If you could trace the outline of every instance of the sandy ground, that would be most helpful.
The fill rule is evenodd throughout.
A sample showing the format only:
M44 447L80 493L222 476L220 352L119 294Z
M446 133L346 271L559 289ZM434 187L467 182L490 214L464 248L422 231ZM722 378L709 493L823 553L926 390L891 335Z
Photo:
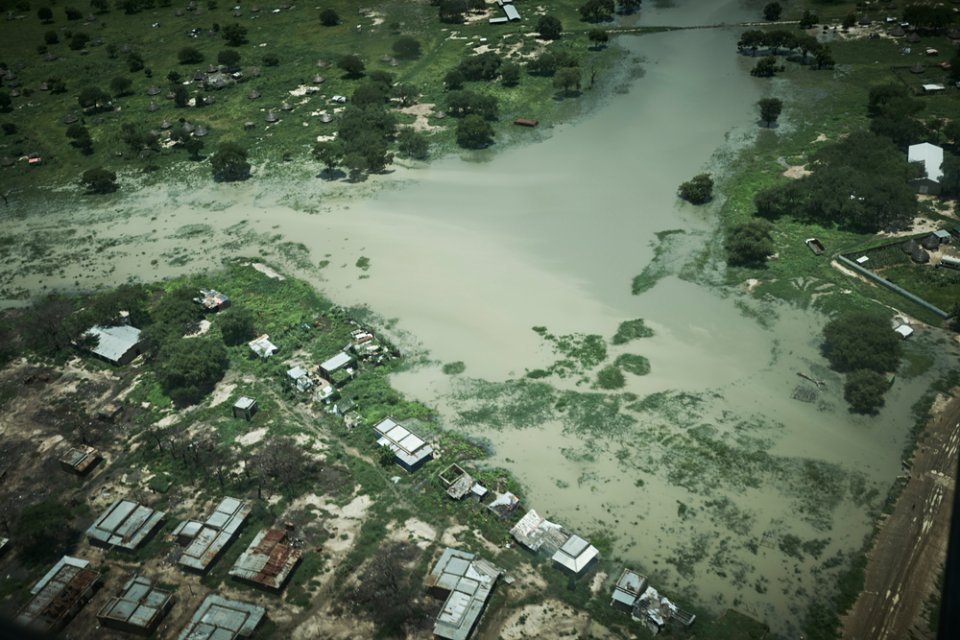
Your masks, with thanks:
M410 115L414 115L416 119L411 126L415 131L422 132L436 132L444 129L444 127L435 125L430 125L428 121L428 117L434 114L434 103L420 103L397 109L398 112Z
M782 174L785 177L794 179L798 179L812 174L812 172L806 168L806 165L794 165L787 168Z
M515 610L501 623L481 635L484 640L496 638L503 640L520 640L538 638L587 638L598 639L614 637L607 629L591 621L586 613L580 612L557 600L547 600L539 604L525 606Z
M873 548L869 554L864 590L844 620L844 638L855 640L874 640L910 638L923 639L936 637L928 628L927 600L936 592L936 579L945 561L956 478L956 461L960 436L960 396L949 400L941 413L931 421L923 435L923 440L913 457L909 480L897 502L894 511L882 525Z

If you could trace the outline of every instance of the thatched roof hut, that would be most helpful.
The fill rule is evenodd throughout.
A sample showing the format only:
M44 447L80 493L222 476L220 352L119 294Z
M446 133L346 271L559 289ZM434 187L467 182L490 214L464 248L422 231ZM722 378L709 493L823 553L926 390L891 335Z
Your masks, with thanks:
M317 73L312 79L313 84L317 85L321 84L325 82L325 78Z
M161 93L161 89L155 85L150 87L146 90L146 94L149 96L155 96L160 94Z
M204 137L208 135L208 131L206 127L202 125L198 125L193 133L194 137Z
M74 113L69 113L63 117L62 122L68 125L75 123L79 121L79 117Z
M924 249L931 250L935 250L939 248L940 244L940 239L936 236L934 234L930 234L922 239L920 244Z
M323 112L320 116L320 118L321 122L326 123L330 123L333 119L332 115L326 112Z
M284 111L292 111L293 107L289 102L285 101L283 101L280 108Z
M960 29L955 28L948 30L947 37L952 40L956 40L960 39Z
M206 77L203 71L198 70L193 74L193 78L192 76L194 82L202 82L204 81Z
M208 67L206 71L207 74L213 74L218 72L219 70L218 66L211 63Z
M48 82L41 82L38 88L41 91L49 91L50 87Z
M277 115L271 110L267 112L265 118L266 122L271 123L276 123L279 119Z
M22 94L21 93L18 89L12 89L9 93L10 97L18 97Z
M160 124L160 129L163 130L168 130L172 127L172 123L168 120L163 120Z
M152 113L158 111L159 107L156 102L152 101L148 104L147 108L147 111Z
M48 62L50 62L54 61L58 59L57 55L51 52L49 52L44 55L44 60Z
M927 251L920 247L916 247L918 248L911 254L911 258L914 262L919 263L929 263L930 257Z
M250 100L254 100L260 98L262 94L258 90L254 89L247 94L247 98Z
M14 159L8 156L4 156L0 161L0 166L9 167L9 166L13 166L15 162Z
M905 37L906 33L904 29L898 25L892 29L889 33L889 35L896 38L900 38Z
M188 121L184 121L182 125L183 132L189 134L195 131L196 127Z
M248 68L244 71L244 75L252 77L260 77L261 73L261 68L256 66Z
M918 63L910 67L910 72L914 74L921 74L925 72L925 68L923 64Z
M901 248L905 254L910 255L920 246L915 239L912 238L902 243Z
M906 37L906 42L913 44L920 42L920 36L914 32L910 32Z

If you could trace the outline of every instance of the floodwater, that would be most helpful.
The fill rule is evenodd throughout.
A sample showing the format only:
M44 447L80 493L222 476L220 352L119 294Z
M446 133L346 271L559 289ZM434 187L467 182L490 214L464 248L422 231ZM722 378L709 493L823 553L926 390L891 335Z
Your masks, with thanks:
M815 313L752 301L747 315L739 292L721 292L677 278L678 272L708 240L714 222L711 210L678 204L676 185L702 171L718 168L718 158L749 142L755 128L755 104L765 89L735 52L737 29L703 29L621 38L632 66L644 69L620 92L573 125L557 127L545 141L504 151L481 163L451 156L420 170L398 170L393 177L374 180L372 194L347 204L330 196L330 187L317 180L289 187L298 201L319 204L319 212L289 205L288 194L263 183L145 189L114 209L93 209L10 222L13 232L55 235L83 220L79 233L61 239L74 251L85 235L119 242L85 257L81 266L39 275L25 270L5 283L30 290L147 280L215 264L222 256L270 254L278 242L301 243L306 261L288 266L342 305L366 304L420 344L437 364L395 376L397 388L438 408L447 423L493 443L495 463L513 470L527 489L524 502L583 534L608 533L615 537L615 556L653 576L658 586L687 593L695 604L718 610L735 605L785 632L795 629L812 595L835 574L812 572L836 554L857 550L872 525L869 513L900 470L899 456L911 421L908 409L930 379L899 380L879 418L852 417L845 411L839 378L824 369L817 338L823 319ZM629 375L626 390L640 398L664 392L665 402L632 410L630 426L614 435L576 428L568 414L553 412L531 428L491 428L462 419L473 380L505 385L560 358L531 327L544 326L553 334L614 334L620 321L643 317L656 336L609 349L611 357L628 352L648 357L652 372L643 378ZM640 24L711 24L751 19L758 12L734 2L682 2L675 8L644 7ZM685 231L660 257L663 277L642 295L631 295L631 279L655 259L656 232ZM813 404L791 399L802 371L824 379L827 387ZM784 535L819 544L823 549L792 556L783 551ZM553 388L588 395L590 384L547 378ZM467 372L456 378L441 374L439 363L464 361ZM367 273L353 266L361 255L371 260ZM692 406L671 395L679 392L698 398Z

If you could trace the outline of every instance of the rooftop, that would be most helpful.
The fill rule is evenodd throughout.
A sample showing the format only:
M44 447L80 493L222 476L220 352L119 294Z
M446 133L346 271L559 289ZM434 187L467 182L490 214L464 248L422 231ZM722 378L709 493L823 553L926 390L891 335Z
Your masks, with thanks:
M211 594L203 602L193 615L190 622L179 635L178 640L232 640L239 637L250 637L266 614L266 610L261 607Z
M619 603L631 609L640 595L646 587L646 581L645 577L630 569L625 568L617 582L612 595L612 603Z
M234 407L241 410L245 410L250 408L256 403L255 399L245 396L241 396L234 405Z
M199 289L201 296L193 299L207 310L217 310L230 305L230 298L224 294L212 289Z
M269 334L264 334L252 340L248 344L252 351L261 358L269 357L278 351L278 347L269 341Z
M398 422L389 417L387 417L373 427L380 437L377 442L381 446L389 447L395 454L402 465L409 467L415 466L433 454L432 446Z
M88 472L101 458L100 454L95 448L84 445L69 449L60 459L60 462L63 467L77 474L82 475Z
M434 634L439 637L454 640L466 640L470 635L485 607L497 579L502 571L485 560L479 560L471 553L446 547L427 578L428 585L449 593L435 623Z
M908 162L919 162L923 163L926 177L931 180L939 182L943 175L941 167L944 158L943 149L940 147L927 142L918 144L908 146Z
M126 325L108 327L97 325L87 331L85 335L97 337L98 341L97 345L91 348L91 352L109 361L116 363L120 361L128 352L139 344L141 331L134 327Z
M557 563L575 573L579 573L585 569L593 560L599 556L599 551L587 541L579 536L574 534L556 551L552 558Z
M180 565L203 572L212 564L219 554L233 539L252 510L251 506L236 498L225 497L205 522L187 521L180 524L173 534L182 538L192 538L179 560Z
M511 535L521 544L534 551L538 551L543 546L547 552L554 553L570 539L570 535L565 533L560 525L549 521L539 515L535 510L531 509L510 531Z
M50 632L56 631L63 627L82 605L88 601L99 581L100 573L90 568L88 561L64 555L31 589L32 598L21 610L17 617L17 622L23 625Z
M171 592L154 588L151 580L143 576L135 576L126 582L120 593L109 600L96 615L108 627L112 622L121 627L129 626L148 631L152 630L167 613L173 602L173 597Z
M352 356L342 351L327 360L321 363L320 367L323 371L332 372L349 365L353 360Z
M127 499L122 499L114 502L86 532L92 543L98 543L105 546L119 547L129 550L137 549L160 523L165 514Z
M283 529L269 528L260 531L234 565L229 575L278 591L283 585L302 557L302 550L291 546L287 541L286 533Z

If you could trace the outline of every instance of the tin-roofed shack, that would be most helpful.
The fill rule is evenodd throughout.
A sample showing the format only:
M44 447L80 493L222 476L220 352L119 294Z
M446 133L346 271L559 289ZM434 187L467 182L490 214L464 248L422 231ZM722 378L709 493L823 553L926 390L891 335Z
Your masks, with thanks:
M199 289L200 295L193 300L201 305L205 311L218 312L230 306L231 302L228 296L213 289Z
M509 532L522 545L533 551L543 550L552 555L552 559L559 567L576 574L581 573L599 557L599 551L585 539L564 529L561 525L548 521L531 509Z
M112 548L116 547L128 550L133 550L140 546L157 528L166 514L130 500L122 499L114 502L86 532L91 544Z
M141 340L141 330L128 325L114 326L110 327L97 325L86 331L85 336L96 338L97 344L89 349L93 354L109 362L119 365L127 364L140 354Z
M89 566L89 561L64 555L31 589L32 598L20 611L16 619L18 623L46 633L53 633L63 628L76 614L93 595L100 583L100 573Z
M342 351L335 355L320 364L319 369L321 375L338 387L342 386L348 382L354 375L354 370L352 366L355 362L352 356Z
M68 450L59 460L61 467L65 470L80 476L87 475L102 458L98 450L90 446L84 445L79 445Z
M409 430L400 423L387 416L373 427L378 437L377 443L381 446L389 448L394 453L396 463L409 472L413 472L433 457L433 447L419 436Z
M257 411L257 407L256 400L242 395L233 406L233 417L240 419L251 420L253 416Z
M282 589L284 584L302 558L302 550L293 546L288 540L286 531L275 528L268 528L259 532L229 572L231 576L247 581L259 586L278 591Z
M203 522L189 520L181 523L173 532L179 542L187 546L178 562L181 566L198 571L206 571L216 560L229 543L235 538L244 522L252 510L252 506L236 498L225 497L217 506L212 514Z
M495 497L486 507L501 519L508 517L519 505L520 501L518 497L510 492L501 493L495 491Z
M278 347L271 342L270 342L268 334L264 334L252 340L248 344L252 352L257 356L261 358L267 358L278 352Z
M427 585L435 594L446 597L443 607L437 617L434 627L434 636L450 640L466 640L475 628L486 606L496 582L502 571L487 561L476 558L475 554L452 548L446 548L426 579Z
M681 609L649 585L646 578L633 570L625 568L617 582L612 597L611 606L630 612L632 619L644 623L651 633L656 634L669 622L675 621L689 627L697 617L693 614Z
M109 600L98 612L97 618L104 626L124 631L148 635L154 631L173 604L173 596L171 592L155 588L149 578L142 576L134 576L126 582L120 592Z
M251 637L266 614L266 610L261 607L211 594L203 602L193 615L190 622L179 635L178 640L231 640Z
M460 500L469 495L478 499L486 495L487 490L459 465L453 463L441 472L438 476L441 481L447 488L447 495L456 500Z

